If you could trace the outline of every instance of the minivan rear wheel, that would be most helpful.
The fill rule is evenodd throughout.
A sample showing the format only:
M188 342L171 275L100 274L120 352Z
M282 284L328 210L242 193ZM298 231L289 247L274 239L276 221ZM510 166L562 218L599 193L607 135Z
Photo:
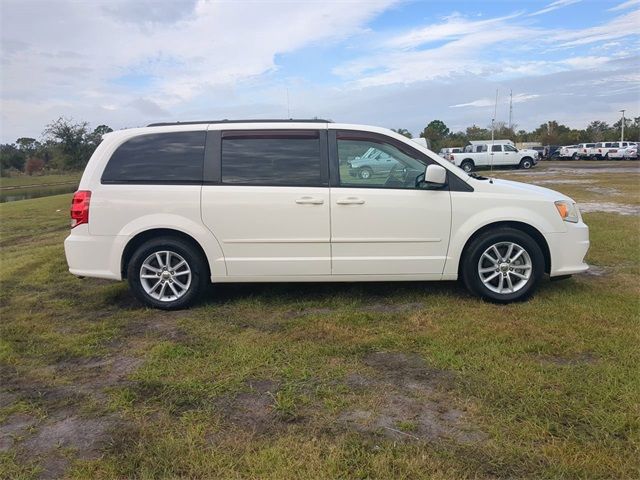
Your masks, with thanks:
M172 237L161 237L144 243L134 252L129 262L127 272L130 289L136 298L148 306L161 309L172 310L189 307L198 299L208 284L206 265L201 253L188 242Z
M491 301L499 303L507 303L528 298L534 291L544 273L544 257L541 249L534 239L527 234L519 230L507 227L487 231L475 238L465 251L462 268L462 274L465 285L471 292Z

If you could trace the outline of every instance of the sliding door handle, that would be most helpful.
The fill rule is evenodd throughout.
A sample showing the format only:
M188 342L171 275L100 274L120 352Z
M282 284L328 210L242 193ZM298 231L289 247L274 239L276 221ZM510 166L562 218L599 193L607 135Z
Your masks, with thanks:
M296 203L299 204L322 205L325 201L321 198L308 196L304 196L295 200Z
M339 205L360 205L365 203L365 200L362 199L357 197L348 197L344 198L338 199L336 203Z

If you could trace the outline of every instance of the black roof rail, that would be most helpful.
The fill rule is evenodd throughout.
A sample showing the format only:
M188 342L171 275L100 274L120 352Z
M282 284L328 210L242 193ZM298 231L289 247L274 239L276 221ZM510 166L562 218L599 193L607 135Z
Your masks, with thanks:
M331 120L320 119L316 118L310 119L252 119L232 120L228 119L216 120L191 121L177 122L167 122L152 123L146 126L148 127L168 126L183 125L206 124L244 123L332 123Z

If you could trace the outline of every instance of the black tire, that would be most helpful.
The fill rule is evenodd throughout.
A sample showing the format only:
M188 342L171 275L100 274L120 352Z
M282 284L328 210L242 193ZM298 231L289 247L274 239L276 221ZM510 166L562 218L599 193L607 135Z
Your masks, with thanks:
M533 160L529 157L524 157L521 161L519 165L519 168L524 169L528 169L532 168L533 164Z
M373 176L373 172L371 168L367 167L363 167L359 169L358 173L358 177L361 179L369 179Z
M130 290L138 300L150 307L166 310L173 310L186 308L194 304L200 297L209 283L207 263L202 253L192 243L176 237L164 236L147 241L138 247L131 257L127 269L127 274ZM143 262L156 252L172 252L183 258L191 274L191 281L180 297L173 300L160 300L152 297L145 289L142 284L143 280L140 275Z
M462 162L460 166L466 173L471 173L473 170L475 166L473 161L467 159Z
M544 273L545 262L541 248L534 239L522 231L508 227L501 227L484 232L477 237L468 245L463 254L461 272L464 283L469 291L487 300L497 303L507 303L524 300L530 297L535 290ZM491 246L502 242L511 242L525 250L531 261L531 272L529 278L517 291L510 293L498 293L489 289L480 278L479 267L480 258ZM500 279L500 273L497 278Z
M574 152L571 157L571 160L577 160L577 152Z

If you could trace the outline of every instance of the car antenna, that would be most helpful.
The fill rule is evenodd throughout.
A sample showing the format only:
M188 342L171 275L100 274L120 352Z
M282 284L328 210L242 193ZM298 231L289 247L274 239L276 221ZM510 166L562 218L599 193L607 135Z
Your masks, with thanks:
M493 183L492 174L494 154L493 150L494 140L494 128L495 120L497 113L498 93L498 89L496 89L496 95L494 109L494 113L493 117L491 121L491 146L490 159L491 157L490 166L490 177L489 179L490 183Z

